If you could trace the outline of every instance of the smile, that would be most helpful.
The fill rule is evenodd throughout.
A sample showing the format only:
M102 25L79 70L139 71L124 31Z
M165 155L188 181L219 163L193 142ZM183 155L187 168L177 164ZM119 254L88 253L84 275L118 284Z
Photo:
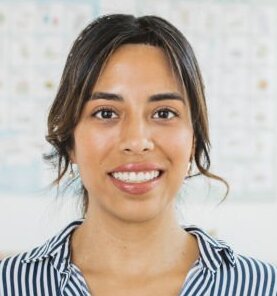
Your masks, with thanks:
M111 171L107 173L113 185L122 192L126 193L130 195L134 195L139 196L151 191L155 188L161 185L163 180L162 176L164 175L165 171L163 167L156 163L146 162L137 163L126 163L115 168Z
M154 171L140 172L117 172L111 173L111 176L114 178L123 182L130 183L141 183L151 181L157 178L161 173L161 172L157 170L152 170Z

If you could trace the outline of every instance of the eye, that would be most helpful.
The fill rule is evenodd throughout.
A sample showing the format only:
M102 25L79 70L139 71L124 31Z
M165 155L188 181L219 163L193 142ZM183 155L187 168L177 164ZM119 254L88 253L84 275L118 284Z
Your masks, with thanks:
M92 116L98 119L114 119L118 117L116 113L112 108L103 107L93 112Z
M171 119L175 117L178 117L178 113L168 108L162 108L158 110L157 110L154 115L153 118L158 119Z

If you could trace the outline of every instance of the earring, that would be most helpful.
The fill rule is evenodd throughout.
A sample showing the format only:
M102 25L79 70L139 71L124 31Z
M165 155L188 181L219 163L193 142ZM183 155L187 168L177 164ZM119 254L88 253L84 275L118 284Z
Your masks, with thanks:
M72 163L70 161L70 166L69 179L74 179L75 177L75 172L74 172Z
M191 160L188 164L187 171L187 176L189 177L191 169L192 164Z

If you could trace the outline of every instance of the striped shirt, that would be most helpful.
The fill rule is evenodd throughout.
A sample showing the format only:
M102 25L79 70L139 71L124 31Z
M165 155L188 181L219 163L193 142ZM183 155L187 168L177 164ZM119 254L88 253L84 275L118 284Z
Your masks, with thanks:
M230 247L220 240L216 240L199 228L192 226L184 226L185 230L195 236L197 239L200 251L200 255L198 259L190 270L180 291L179 296L226 296L277 296L277 269L271 265L252 258L235 254ZM74 229L81 224L84 220L78 220L73 222L51 239L41 246L30 251L16 256L4 259L0 263L0 296L52 296L59 295L68 296L91 295L84 278L79 269L70 261L70 237Z

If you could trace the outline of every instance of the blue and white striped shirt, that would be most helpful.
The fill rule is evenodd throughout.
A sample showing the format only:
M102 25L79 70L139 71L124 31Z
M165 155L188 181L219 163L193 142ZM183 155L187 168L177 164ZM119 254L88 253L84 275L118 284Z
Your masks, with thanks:
M184 229L196 237L198 241L200 252L200 256L191 269L186 279L180 292L179 296L250 296L277 296L277 269L271 265L249 257L237 255L223 242L212 238L202 230L196 227L189 227L185 226ZM81 224L84 220L77 220L68 225L67 227L43 245L25 253L5 259L0 262L0 296L54 296L59 295L68 296L91 295L87 286L85 280L80 271L70 260L70 237L73 230Z

